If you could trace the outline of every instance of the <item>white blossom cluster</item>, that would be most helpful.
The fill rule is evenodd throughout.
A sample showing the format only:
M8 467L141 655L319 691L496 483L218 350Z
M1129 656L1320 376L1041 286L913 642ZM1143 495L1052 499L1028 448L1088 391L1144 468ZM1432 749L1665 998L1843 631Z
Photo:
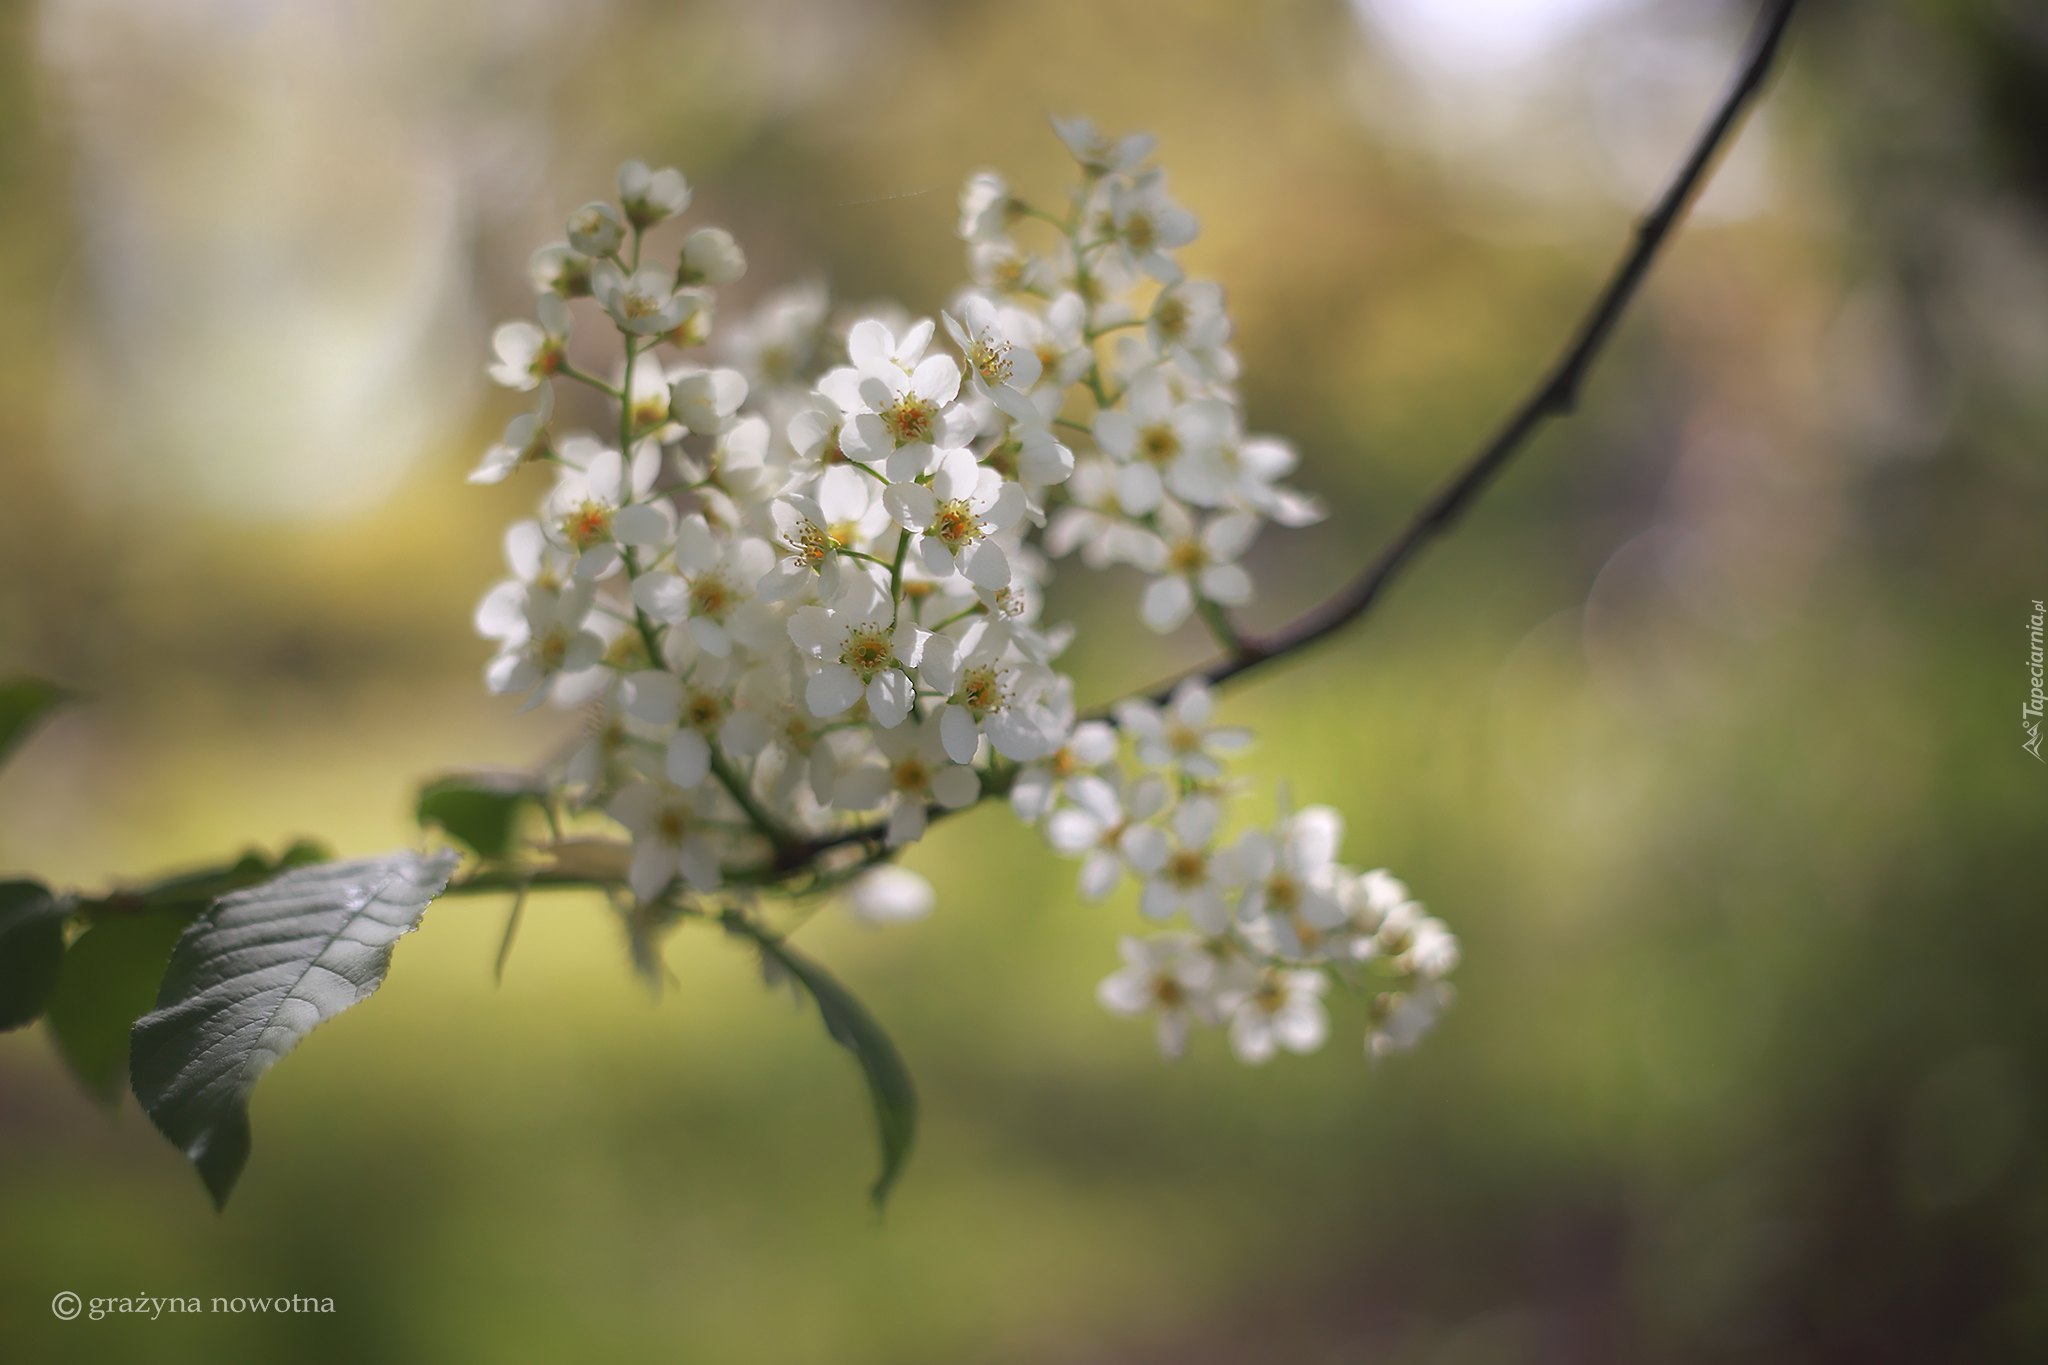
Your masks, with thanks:
M716 289L745 273L745 255L724 230L701 226L657 260L649 235L688 208L692 191L677 171L622 167L617 201L587 204L532 261L537 316L498 328L492 378L538 398L485 454L471 481L495 484L530 463L553 476L536 516L507 531L508 578L486 594L475 623L499 648L485 671L490 690L587 711L590 733L555 775L571 808L607 815L632 836L626 880L640 905L843 887L855 912L876 920L916 918L933 904L928 884L886 861L938 815L1001 793L1063 853L1083 858L1082 890L1100 898L1131 873L1146 917L1193 927L1123 942L1128 968L1102 984L1100 1000L1118 1012L1156 1011L1164 1050L1179 1053L1191 1020L1228 1024L1234 1051L1253 1062L1323 1042L1327 980L1380 969L1402 980L1374 1002L1371 1053L1412 1046L1448 1001L1457 942L1383 871L1357 875L1335 863L1342 821L1323 806L1283 814L1274 828L1218 842L1228 789L1219 755L1250 742L1246 732L1210 725L1207 689L1183 685L1165 706L1126 700L1100 720L1077 715L1072 682L1054 668L1073 631L1039 621L1054 561L1077 551L1085 565L1131 564L1149 576L1138 614L1157 632L1198 616L1227 647L1236 645L1224 612L1253 598L1241 556L1266 522L1302 526L1322 516L1313 500L1280 484L1297 462L1285 441L1245 434L1220 286L1184 279L1173 253L1197 235L1140 134L1112 144L1082 119L1054 121L1082 171L1065 215L1030 208L991 172L972 177L960 202L972 280L935 324L887 312L834 325L823 289L798 285L714 337ZM554 384L568 379L606 396L618 422L601 434L557 431ZM616 333L608 368L571 361L572 321ZM1051 250L1027 251L1012 234L1034 219L1050 230Z

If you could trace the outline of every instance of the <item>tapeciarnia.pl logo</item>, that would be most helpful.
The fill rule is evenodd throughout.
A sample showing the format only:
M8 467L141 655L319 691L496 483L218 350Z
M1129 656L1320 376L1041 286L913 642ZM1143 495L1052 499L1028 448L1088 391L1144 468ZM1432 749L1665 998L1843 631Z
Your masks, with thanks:
M2048 609L2041 600L2034 600L2029 625L2030 648L2028 665L2031 677L2030 696L2023 705L2022 724L2027 736L2023 748L2039 761L2044 761L2041 752L2041 729L2044 706L2048 706L2048 696L2044 696L2044 655L2043 642L2044 618L2048 618Z

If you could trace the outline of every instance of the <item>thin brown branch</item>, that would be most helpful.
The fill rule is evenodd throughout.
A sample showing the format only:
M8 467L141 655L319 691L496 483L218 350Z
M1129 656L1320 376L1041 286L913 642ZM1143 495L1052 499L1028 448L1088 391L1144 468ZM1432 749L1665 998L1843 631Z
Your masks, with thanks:
M1712 163L1764 85L1798 0L1767 0L1758 14L1737 75L1662 196L1637 226L1633 245L1617 266L1552 369L1462 470L1423 505L1379 555L1337 593L1287 626L1265 636L1246 636L1241 651L1188 674L1218 683L1305 648L1366 614L1392 579L1429 542L1446 531L1547 420L1573 412L1586 375L1657 256L1705 180ZM1152 688L1152 695L1163 699L1181 679Z

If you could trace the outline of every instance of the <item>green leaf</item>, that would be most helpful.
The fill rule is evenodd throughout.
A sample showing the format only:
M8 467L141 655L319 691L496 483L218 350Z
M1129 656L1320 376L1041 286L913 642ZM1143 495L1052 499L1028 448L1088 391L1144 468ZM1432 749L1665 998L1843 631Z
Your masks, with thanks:
M74 940L64 955L62 968L47 1007L47 1022L56 1047L91 1097L110 1107L117 1103L123 1085L132 1024L152 1008L174 944L193 917L193 913L172 908L101 918Z
M0 762L4 762L16 745L51 711L68 701L76 700L76 694L51 682L28 675L17 674L0 680Z
M431 781L421 788L416 815L421 826L438 825L450 836L487 860L503 860L509 854L521 805L542 803L545 788L539 776L525 771L477 770L451 774Z
M881 1147L882 1169L870 1194L879 1209L902 1171L915 1138L918 1121L918 1101L912 1079L895 1045L866 1008L820 964L816 963L732 912L722 918L728 929L757 943L765 958L797 981L815 1000L831 1039L852 1052L861 1066L874 1107Z
M0 1031L24 1026L42 1015L58 977L64 950L64 921L70 905L52 896L46 887L32 880L0 881Z
M443 891L459 860L452 850L428 855L403 850L380 857L308 866L226 896L187 929L174 948L153 1011L136 1022L131 1037L131 1088L158 1128L193 1161L218 1206L224 1206L250 1153L247 1101L259 1077L317 1025L372 994L384 980L395 940L416 927L425 909Z

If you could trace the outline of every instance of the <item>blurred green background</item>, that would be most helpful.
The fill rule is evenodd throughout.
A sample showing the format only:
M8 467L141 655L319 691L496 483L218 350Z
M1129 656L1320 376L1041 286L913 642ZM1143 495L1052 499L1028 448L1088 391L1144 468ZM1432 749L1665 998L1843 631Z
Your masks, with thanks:
M712 933L678 934L668 995L650 1004L602 905L564 897L534 904L501 989L489 977L503 906L447 902L401 950L381 998L325 1027L259 1089L254 1160L225 1217L131 1103L112 1123L75 1090L38 1028L0 1038L0 1358L11 1360L1189 1362L1991 1361L2048 1355L2048 772L2021 751L2027 614L2048 585L2048 29L2036 7L1993 0L1815 4L1796 23L1785 75L1595 374L1582 414L1553 432L1344 640L1233 693L1226 709L1263 733L1251 768L1348 813L1350 862L1396 868L1464 940L1460 1003L1416 1054L1368 1067L1359 1002L1340 1000L1326 1051L1247 1071L1209 1034L1180 1067L1091 1001L1135 909L1080 904L1065 864L998 808L946 823L908 858L941 892L931 921L882 934L827 914L801 935L892 1028L922 1085L927 1127L884 1221L862 1199L874 1154L853 1066ZM537 759L574 721L485 697L467 616L534 484L472 490L460 478L518 403L480 382L489 326L529 308L523 259L629 155L680 166L753 263L720 312L817 273L842 297L935 310L962 276L952 195L982 165L1049 199L1066 174L1047 111L1156 131L1176 193L1204 222L1189 267L1229 287L1252 427L1291 435L1333 517L1255 550L1269 624L1322 594L1482 437L1548 358L1721 84L1747 8L1632 0L545 3L48 0L0 18L0 658L90 691L0 773L0 866L88 887L312 834L357 854L408 841L412 783L435 768ZM1123 594L1097 594L1076 565L1052 606L1084 627L1071 661L1092 700L1200 657L1200 639L1136 640ZM60 1289L90 1296L303 1294L334 1298L334 1315L56 1322L47 1305Z

